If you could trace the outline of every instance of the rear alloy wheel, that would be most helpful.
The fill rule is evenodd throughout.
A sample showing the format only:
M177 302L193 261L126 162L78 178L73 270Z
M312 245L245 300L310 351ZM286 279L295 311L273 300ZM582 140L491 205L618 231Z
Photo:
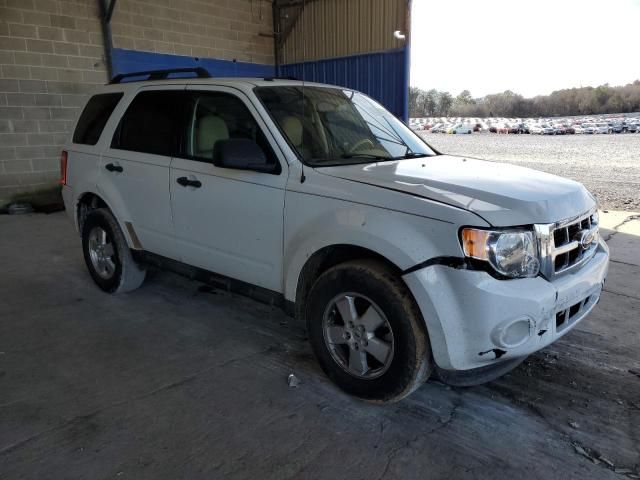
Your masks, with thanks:
M97 285L103 290L109 293L124 293L138 288L144 280L146 272L134 259L124 236L115 218L108 209L101 208L91 211L84 221L82 228L82 242L85 261L90 274Z
M113 240L107 232L100 226L96 226L91 229L88 238L88 250L92 266L96 273L103 279L108 280L112 278L116 271L116 266L114 257L115 253L115 249L113 244Z
M306 317L310 341L319 363L327 376L346 392L366 400L381 403L398 401L417 389L429 376L433 368L429 341L424 322L415 302L403 281L391 268L378 260L360 260L340 264L323 273L314 284L307 298Z

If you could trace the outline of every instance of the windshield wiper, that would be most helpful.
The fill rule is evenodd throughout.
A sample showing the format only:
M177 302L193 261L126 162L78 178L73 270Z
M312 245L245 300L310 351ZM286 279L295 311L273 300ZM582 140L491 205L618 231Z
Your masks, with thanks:
M421 158L430 156L429 154L423 153L408 152L408 153L402 156L396 157L393 158L396 159L404 159L417 158Z
M340 155L340 158L345 159L362 158L375 160L380 161L391 161L407 159L429 157L430 154L409 152L407 154L399 156L387 156L365 153L354 153L350 154L348 153Z
M345 153L340 156L340 158L346 159L357 158L369 158L379 160L392 160L395 158L393 157L385 156L373 154L363 153Z

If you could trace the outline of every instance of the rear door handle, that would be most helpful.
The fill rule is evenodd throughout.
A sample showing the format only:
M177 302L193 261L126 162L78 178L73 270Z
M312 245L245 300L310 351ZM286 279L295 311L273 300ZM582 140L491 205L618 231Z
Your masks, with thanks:
M177 183L184 187L191 186L189 187L199 188L203 185L202 184L199 180L191 180L186 177L179 177L176 181L178 182Z
M105 165L105 169L109 171L110 172L123 172L123 167L119 165L115 165L112 163L108 163L110 164Z

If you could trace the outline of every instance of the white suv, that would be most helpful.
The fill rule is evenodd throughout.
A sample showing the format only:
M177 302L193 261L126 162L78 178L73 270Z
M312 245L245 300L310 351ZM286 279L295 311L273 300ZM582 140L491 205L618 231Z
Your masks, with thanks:
M229 288L280 305L306 323L313 349L325 373L347 393L380 402L402 399L433 374L452 385L471 385L489 381L514 368L528 355L550 344L573 328L597 304L608 269L608 249L599 236L595 199L579 183L525 168L439 154L375 101L351 89L279 79L214 79L197 69L198 78L167 78L170 72L152 72L147 80L111 83L88 100L61 160L65 207L81 234L86 265L98 286L109 293L127 292L141 286L148 263L186 268L208 281L216 279Z

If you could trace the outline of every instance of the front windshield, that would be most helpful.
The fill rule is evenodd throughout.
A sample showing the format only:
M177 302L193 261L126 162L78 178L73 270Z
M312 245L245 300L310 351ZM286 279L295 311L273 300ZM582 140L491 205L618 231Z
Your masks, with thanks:
M291 86L259 87L255 89L256 94L298 155L304 162L314 166L332 166L435 155L425 142L384 108L365 95L349 90L336 88Z

